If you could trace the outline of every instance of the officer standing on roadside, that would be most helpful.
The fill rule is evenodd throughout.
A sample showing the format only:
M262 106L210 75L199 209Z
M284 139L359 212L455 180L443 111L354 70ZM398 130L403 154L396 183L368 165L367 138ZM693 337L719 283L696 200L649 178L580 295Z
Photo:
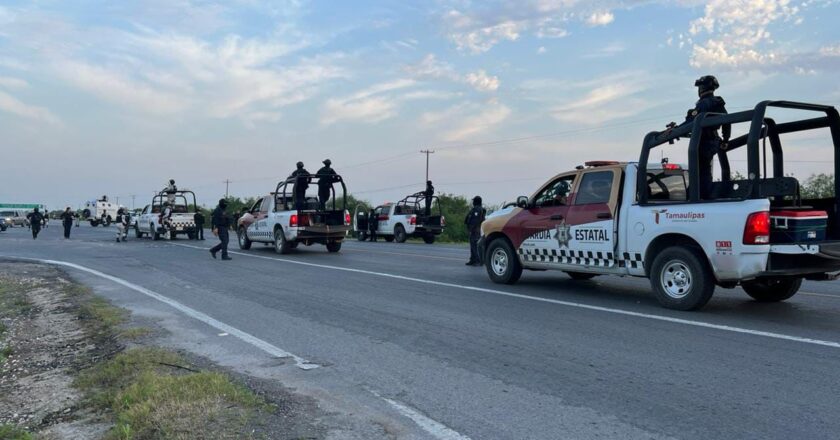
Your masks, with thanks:
M218 251L222 251L222 260L233 260L228 255L229 232L230 220L225 211L227 206L227 201L224 199L220 199L218 205L213 211L211 219L211 227L214 234L219 237L220 243L209 250L213 258L216 259Z
M423 193L425 198L425 216L431 216L431 208L433 200L434 192L435 192L434 187L431 180L426 181L426 188Z
M199 240L205 240L203 232L204 230L205 218L201 210L197 208L197 212L194 216L194 220L196 227L196 238Z
M115 221L117 226L116 241L119 242L125 242L127 238L128 228L130 221L130 219L124 208L119 208L117 214Z
M371 242L376 242L377 240L378 220L378 216L373 208L371 209L368 215L368 228Z
M731 124L724 124L722 128L722 139L718 132L719 126L703 127L699 147L699 160L700 199L710 199L712 195L713 180L712 163L714 156L721 151L726 151L731 133ZM692 124L697 116L704 113L712 113L727 114L723 97L713 95L720 85L717 79L711 75L706 75L696 80L695 85L698 89L699 99L694 108L688 111L685 121L677 128ZM676 125L671 122L671 126Z
M311 175L304 167L304 162L297 162L295 171L290 175L288 179L294 179L294 191L295 209L300 210L305 208L305 194L311 180Z
M317 171L318 183L318 192L320 208L322 210L326 210L326 203L331 194L332 185L336 180L337 173L331 167L331 160L326 158L323 162L324 166Z
M39 212L39 208L35 207L32 213L27 214L27 218L29 222L31 231L34 239L36 239L40 231L43 220L43 215Z
M469 233L470 253L470 260L465 264L469 266L481 264L481 259L478 253L478 243L481 233L481 225L486 216L486 211L482 206L482 199L479 195L473 198L473 207L467 214L464 221Z
M70 239L70 234L74 221L76 217L72 211L70 207L66 207L65 211L61 215L62 225L64 229L64 239Z

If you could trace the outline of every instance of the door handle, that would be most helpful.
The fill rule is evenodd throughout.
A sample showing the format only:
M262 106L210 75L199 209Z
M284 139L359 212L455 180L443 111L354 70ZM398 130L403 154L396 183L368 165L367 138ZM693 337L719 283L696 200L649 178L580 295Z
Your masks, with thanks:
M596 217L599 219L611 219L612 217L613 216L609 213L598 213Z
M560 214L556 214L558 215L552 215L550 218L550 220L563 220L564 218L564 216Z

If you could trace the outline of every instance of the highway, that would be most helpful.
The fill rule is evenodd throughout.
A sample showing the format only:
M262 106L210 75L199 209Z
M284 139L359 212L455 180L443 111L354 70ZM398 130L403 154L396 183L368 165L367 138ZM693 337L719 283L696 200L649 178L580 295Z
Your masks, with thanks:
M648 280L600 276L590 281L573 281L560 272L526 272L516 286L491 284L484 269L464 266L469 251L462 245L346 242L340 254L328 254L323 246L302 247L285 257L260 244L241 252L232 241L232 261L212 260L206 249L217 242L208 234L208 241L131 239L126 243L114 243L115 228L74 227L72 240L64 240L56 221L35 241L20 227L0 233L0 256L42 259L79 265L65 270L120 305L170 326L172 344L217 357L227 366L280 380L342 417L329 423L335 438L352 438L335 434L343 429L362 438L521 439L658 438L713 439L731 438L804 439L837 438L840 426L840 283L805 282L801 293L785 303L759 304L739 289L718 289L714 298L700 312L679 312L662 309L651 295ZM201 344L222 334L233 335L218 345ZM290 362L268 362L278 356Z

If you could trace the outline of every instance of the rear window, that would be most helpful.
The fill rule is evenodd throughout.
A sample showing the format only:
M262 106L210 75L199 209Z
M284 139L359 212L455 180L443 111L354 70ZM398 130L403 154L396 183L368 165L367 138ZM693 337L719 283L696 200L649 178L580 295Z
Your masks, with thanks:
M687 171L660 171L658 172L651 172L647 174L648 190L648 201L687 201Z
M0 212L0 216L7 217L12 217L16 216L15 212L9 211L2 211L4 212Z
M608 203L612 192L612 187L614 171L598 171L596 172L588 172L583 175L574 203L576 205Z

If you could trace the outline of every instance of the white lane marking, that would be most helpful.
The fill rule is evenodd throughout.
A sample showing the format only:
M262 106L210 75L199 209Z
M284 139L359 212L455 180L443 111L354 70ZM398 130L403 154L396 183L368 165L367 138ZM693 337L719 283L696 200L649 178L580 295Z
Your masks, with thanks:
M825 297L837 299L840 299L840 296L836 295L811 292L800 292L797 294L801 294L815 296Z
M24 260L35 261L48 264L68 267L95 275L134 290L168 305L189 316L223 332L232 335L272 356L280 358L292 358L298 367L304 370L318 368L318 364L312 364L301 358L252 335L215 319L207 315L160 294L125 280L84 266L62 261L21 257L4 255L3 257Z
M369 390L372 394L388 403L402 415L410 419L414 422L422 429L434 437L441 440L471 440L470 437L463 435L441 423L428 417L417 410L402 403L388 398L381 395L375 391Z
M262 256L233 251L229 252L233 254L255 258L283 262L300 265L369 275L433 285L493 294L584 309L672 323L744 334L835 348L840 348L840 342L822 340L732 326L644 313L567 301L532 296L493 289L422 279L399 275L344 267L298 261L282 258ZM174 243L170 243L176 246L204 250L209 249L196 246Z

